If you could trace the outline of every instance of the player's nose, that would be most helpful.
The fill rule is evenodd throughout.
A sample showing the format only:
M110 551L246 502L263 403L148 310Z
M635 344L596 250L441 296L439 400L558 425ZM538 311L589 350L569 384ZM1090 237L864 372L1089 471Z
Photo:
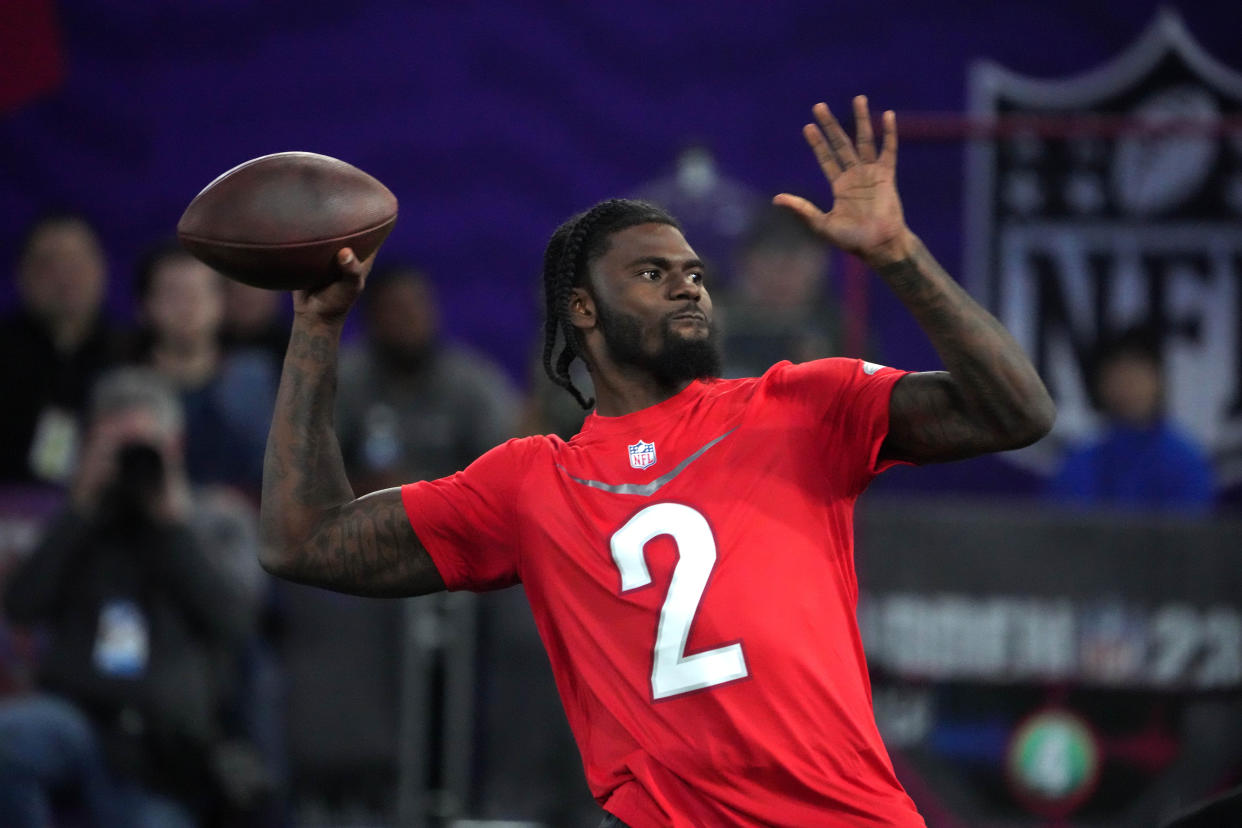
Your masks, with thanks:
M691 299L697 302L701 297L704 290L698 273L685 273L671 281L671 299Z

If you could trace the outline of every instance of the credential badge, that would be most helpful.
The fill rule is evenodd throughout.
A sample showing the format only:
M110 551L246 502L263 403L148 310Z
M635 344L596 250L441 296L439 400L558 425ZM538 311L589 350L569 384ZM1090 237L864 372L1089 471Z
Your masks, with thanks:
M653 465L656 461L656 452L654 442L645 442L640 439L637 443L627 446L628 450L630 465L637 470L645 469Z

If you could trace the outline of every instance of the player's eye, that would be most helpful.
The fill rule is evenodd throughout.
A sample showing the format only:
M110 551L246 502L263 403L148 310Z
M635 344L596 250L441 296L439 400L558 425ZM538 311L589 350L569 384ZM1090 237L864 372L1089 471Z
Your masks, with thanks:
M696 271L691 273L690 276L691 281L698 285L702 285L705 280L705 274L701 272Z
M646 269L648 270L641 271L639 275L643 278L649 281L658 281L661 277L661 272L656 269Z

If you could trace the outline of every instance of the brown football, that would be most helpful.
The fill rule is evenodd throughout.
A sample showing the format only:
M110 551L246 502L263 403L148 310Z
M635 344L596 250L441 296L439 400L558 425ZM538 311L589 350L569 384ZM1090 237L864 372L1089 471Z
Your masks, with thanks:
M209 266L240 282L277 291L320 287L338 278L336 255L341 248L350 247L361 260L375 252L393 228L397 217L398 200L380 181L352 165L332 157L306 152L282 152L252 159L225 172L207 185L188 205L176 227L179 240L186 249Z

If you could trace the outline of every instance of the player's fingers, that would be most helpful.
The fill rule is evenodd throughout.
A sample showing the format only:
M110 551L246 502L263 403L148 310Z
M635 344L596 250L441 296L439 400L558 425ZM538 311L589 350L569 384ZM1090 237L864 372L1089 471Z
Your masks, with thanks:
M773 197L772 204L788 208L799 214L809 223L817 222L824 214L821 210L808 200L802 197L787 193L782 193Z
M338 251L337 258L340 269L344 272L348 274L357 270L360 264L352 249L347 246Z
M862 161L871 162L876 160L876 151L873 134L873 129L866 96L858 95L853 98L853 107L855 123L857 151Z
M825 103L819 102L813 108L813 112L840 167L844 170L858 163L858 157L847 135Z
M880 158L881 163L891 168L895 168L897 156L898 143L895 111L887 110L882 115L883 143Z
M808 124L803 127L803 135L808 144L812 149L827 178L831 181L840 173L841 169L834 156L821 129L813 124Z
M347 247L342 249L338 253L338 264L346 281L352 282L360 289L364 282L374 256L362 262L357 258L352 249Z

